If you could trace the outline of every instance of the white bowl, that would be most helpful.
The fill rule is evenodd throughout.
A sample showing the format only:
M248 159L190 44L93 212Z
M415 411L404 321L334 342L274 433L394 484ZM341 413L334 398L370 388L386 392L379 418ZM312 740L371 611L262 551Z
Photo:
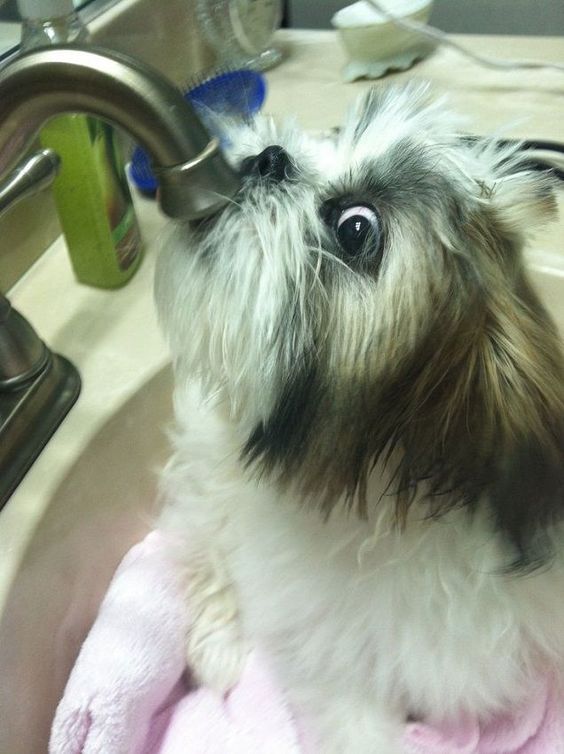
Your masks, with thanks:
M359 78L379 78L389 70L404 70L434 49L435 43L413 31L400 28L380 13L367 0L361 0L338 11L332 18L332 22L350 59L343 71L344 81L353 81ZM379 0L382 7L402 19L424 23L428 21L434 0Z

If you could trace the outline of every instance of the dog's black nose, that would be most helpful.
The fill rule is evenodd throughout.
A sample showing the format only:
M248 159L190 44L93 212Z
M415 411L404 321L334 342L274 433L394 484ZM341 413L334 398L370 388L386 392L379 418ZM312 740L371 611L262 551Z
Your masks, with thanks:
M260 154L244 159L241 164L241 173L243 177L248 176L259 176L263 178L268 178L277 182L292 178L294 171L294 166L287 152L280 145L271 145L262 151Z

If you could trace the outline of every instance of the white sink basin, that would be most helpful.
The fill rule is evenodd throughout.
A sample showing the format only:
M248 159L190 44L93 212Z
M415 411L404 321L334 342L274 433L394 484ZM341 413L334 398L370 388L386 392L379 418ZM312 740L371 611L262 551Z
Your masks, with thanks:
M0 630L0 665L2 672L0 691L0 718L10 724L0 726L0 751L12 754L40 754L44 752L54 710L80 646L94 619L100 601L114 570L124 553L152 527L156 509L155 483L157 470L167 456L167 443L162 430L171 418L171 372L163 367L99 429L52 494L38 525L32 533L5 604Z
M97 608L117 563L129 547L154 525L157 472L167 455L166 428L171 418L171 379L167 352L159 333L152 298L152 285L155 242L163 224L153 203L143 202L140 210L147 250L141 269L129 285L118 291L99 291L80 286L73 279L65 247L60 238L10 294L13 304L28 318L53 350L62 352L77 365L83 381L82 395L0 514L0 753L5 754L45 754L51 718L78 650L96 614Z

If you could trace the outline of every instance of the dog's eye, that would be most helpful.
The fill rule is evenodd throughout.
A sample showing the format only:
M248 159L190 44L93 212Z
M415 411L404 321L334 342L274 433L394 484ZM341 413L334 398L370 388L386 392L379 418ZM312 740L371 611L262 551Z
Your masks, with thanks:
M367 205L356 205L343 210L335 221L335 233L341 247L348 255L356 255L365 248L378 248L381 230L379 215L374 208Z

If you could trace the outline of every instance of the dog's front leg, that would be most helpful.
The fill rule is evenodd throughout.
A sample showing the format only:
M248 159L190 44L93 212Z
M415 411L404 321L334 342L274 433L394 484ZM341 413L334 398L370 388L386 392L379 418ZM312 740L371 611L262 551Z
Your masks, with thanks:
M194 678L202 685L224 693L237 683L245 661L247 653L241 633L237 593L219 553L201 548L195 554L193 550L185 564L186 570L186 585L188 608L190 612L190 627L187 638L187 662Z

